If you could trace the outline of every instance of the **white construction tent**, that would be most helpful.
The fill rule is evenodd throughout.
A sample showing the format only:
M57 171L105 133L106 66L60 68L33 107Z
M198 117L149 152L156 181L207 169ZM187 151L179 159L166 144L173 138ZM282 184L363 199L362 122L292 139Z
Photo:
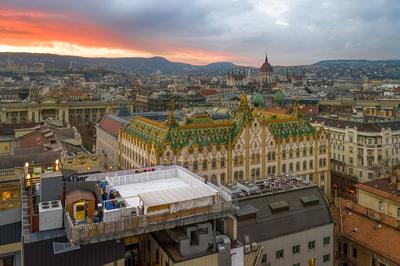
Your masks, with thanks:
M206 206L215 203L218 191L204 184L205 185L200 186L190 187L182 187L164 190L142 193L138 195L141 203L145 209L145 213L152 212L160 212L169 210L172 213L183 210L196 208Z

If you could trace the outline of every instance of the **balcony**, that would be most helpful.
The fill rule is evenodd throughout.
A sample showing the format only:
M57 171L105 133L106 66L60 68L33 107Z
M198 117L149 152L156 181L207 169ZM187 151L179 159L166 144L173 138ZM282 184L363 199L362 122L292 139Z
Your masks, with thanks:
M121 219L113 221L90 224L78 225L73 225L72 219L68 213L66 213L66 218L65 229L69 240L71 244L84 244L100 242L115 239L119 239L124 237L142 234L160 230L164 230L178 226L202 222L213 219L223 218L233 213L233 207L232 202L220 202L204 207L180 211L181 212L151 215L135 215L123 216Z

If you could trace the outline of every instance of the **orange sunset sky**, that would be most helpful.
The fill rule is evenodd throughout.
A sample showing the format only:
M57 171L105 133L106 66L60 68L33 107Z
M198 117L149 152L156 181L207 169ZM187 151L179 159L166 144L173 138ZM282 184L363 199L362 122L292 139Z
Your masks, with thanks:
M163 56L170 60L196 64L204 64L220 61L230 61L238 64L260 66L267 50L271 64L289 65L314 63L319 60L344 58L382 59L399 58L400 52L398 28L400 28L400 1L390 0L368 1L368 6L361 0L314 1L310 0L195 0L188 1L178 0L163 1L159 0L68 0L0 0L0 52L22 52L51 53L92 57L140 57Z

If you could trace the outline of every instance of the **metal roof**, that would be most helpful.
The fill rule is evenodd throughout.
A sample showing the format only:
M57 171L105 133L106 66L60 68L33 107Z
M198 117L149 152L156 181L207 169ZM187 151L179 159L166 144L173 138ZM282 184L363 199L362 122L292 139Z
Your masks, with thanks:
M238 222L237 233L238 231L238 240L244 243L246 239L257 242L264 241L274 238L298 232L305 231L320 226L326 225L332 223L331 217L329 211L329 206L322 193L317 186L310 186L310 187L260 196L255 196L248 198L239 199L239 207L249 208L249 205L258 210L255 216L252 216L248 219L244 219ZM271 204L285 201L290 208L278 211L274 211L270 208ZM306 196L319 199L317 204L306 206L302 203L301 198Z

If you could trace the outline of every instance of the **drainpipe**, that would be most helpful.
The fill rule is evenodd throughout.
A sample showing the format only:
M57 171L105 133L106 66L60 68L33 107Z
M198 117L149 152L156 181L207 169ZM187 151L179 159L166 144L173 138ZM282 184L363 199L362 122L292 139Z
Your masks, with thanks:
M214 218L213 223L213 251L216 252L216 218Z

